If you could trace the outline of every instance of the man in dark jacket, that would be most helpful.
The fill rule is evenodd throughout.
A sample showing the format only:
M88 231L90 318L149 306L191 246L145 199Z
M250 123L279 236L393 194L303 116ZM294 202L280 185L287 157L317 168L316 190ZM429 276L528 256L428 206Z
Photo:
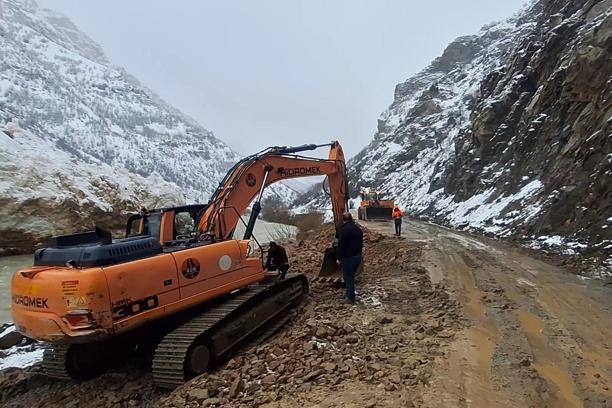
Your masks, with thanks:
M343 214L343 219L344 223L341 229L339 239L337 251L339 264L342 268L343 276L346 287L346 298L348 303L355 304L355 275L358 268L362 261L363 237L362 231L354 222L351 214L347 212Z
M269 243L269 247L267 259L266 264L266 270L271 271L279 270L279 279L284 279L287 272L289 268L288 259L286 251L283 247L272 241Z

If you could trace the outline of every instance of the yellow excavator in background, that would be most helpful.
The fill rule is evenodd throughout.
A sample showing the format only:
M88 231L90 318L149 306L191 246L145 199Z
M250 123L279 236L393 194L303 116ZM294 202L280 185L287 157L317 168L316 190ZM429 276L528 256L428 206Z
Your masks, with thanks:
M363 189L361 195L361 202L358 211L358 219L363 221L376 220L392 220L392 213L394 206L394 200L384 199L382 193L375 189Z

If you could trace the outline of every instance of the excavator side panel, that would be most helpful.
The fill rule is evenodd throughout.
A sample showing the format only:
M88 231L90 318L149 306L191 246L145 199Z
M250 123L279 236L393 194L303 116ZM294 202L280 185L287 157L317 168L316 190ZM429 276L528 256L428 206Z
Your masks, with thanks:
M244 258L239 240L228 240L208 245L172 252L178 271L178 276L180 287L180 296L182 301L187 299L193 301L200 299L210 299L227 293L233 290L261 280L265 277L266 273L263 269L260 258Z
M160 254L156 256L125 263L109 266L103 268L107 279L111 301L113 322L116 332L118 333L142 324L144 321L163 316L167 305L180 300L178 275L174 259L171 254Z
M242 258L239 241L229 240L227 241L174 251L151 258L105 268L113 303L113 317L117 333L134 328L157 318L166 316L220 296L264 278L265 274L259 258Z

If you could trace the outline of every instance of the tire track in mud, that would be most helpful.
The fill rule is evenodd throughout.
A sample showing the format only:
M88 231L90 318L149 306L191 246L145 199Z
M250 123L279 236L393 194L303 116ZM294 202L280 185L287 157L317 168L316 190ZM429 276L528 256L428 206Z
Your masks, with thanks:
M427 243L424 249L425 266L434 282L443 281L462 304L467 326L456 338L446 359L440 361L436 367L431 388L423 390L426 406L497 407L612 407L610 388L612 381L612 295L591 291L584 282L561 268L542 261L511 245L420 222L408 222L408 239Z
M542 334L544 323L535 313L543 314L529 296L520 296L515 290L516 280L512 270L484 251L474 250L470 252L478 261L475 265L474 271L486 294L487 314L499 323L501 333L491 368L496 382L516 406L548 406L579 407L583 405L575 393L576 387L573 379L567 368L568 364L564 357L547 343ZM529 288L524 293L530 293Z

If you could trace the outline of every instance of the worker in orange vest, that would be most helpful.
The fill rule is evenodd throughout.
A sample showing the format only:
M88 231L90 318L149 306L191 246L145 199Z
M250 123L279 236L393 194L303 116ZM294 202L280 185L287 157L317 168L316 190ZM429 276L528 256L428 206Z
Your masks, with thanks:
M404 212L398 207L400 206L395 205L392 212L392 217L394 221L395 227L395 235L397 236L401 236L402 217L404 216Z

